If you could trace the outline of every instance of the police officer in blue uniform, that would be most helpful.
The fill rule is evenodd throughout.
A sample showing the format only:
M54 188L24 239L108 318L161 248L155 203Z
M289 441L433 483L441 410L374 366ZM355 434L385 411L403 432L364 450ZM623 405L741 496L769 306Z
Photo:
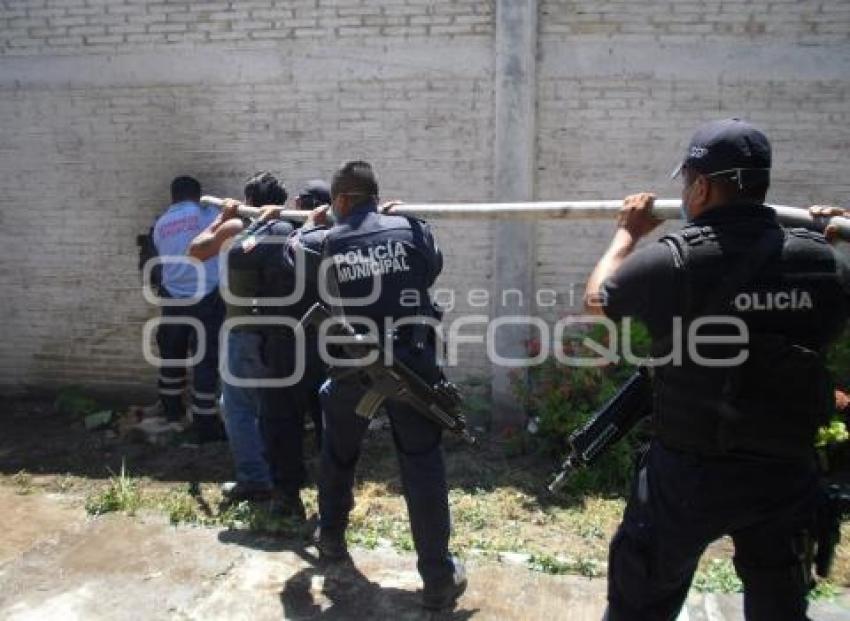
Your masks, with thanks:
M322 256L334 266L328 271L329 291L338 291L339 311L360 330L365 320L374 322L385 347L391 347L394 354L431 384L439 378L434 339L413 339L414 329L402 329L388 335L383 332L385 321L409 317L434 317L428 291L442 269L442 257L428 226L419 220L378 212L378 185L370 164L353 160L336 172L331 185L332 210L315 212L293 241L313 265ZM449 554L450 522L447 485L441 446L441 428L402 403L389 402L386 406L397 451L412 534L418 557L418 568L424 582L423 605L431 610L451 607L467 586L463 566ZM356 373L340 376L332 375L321 389L324 423L319 490L319 525L314 540L324 559L335 560L348 558L344 535L354 501L352 488L360 447L369 422L354 411L365 390ZM327 231L310 227L328 216L335 220ZM377 288L378 293L364 304L354 303L368 298Z
M588 310L614 318L635 317L647 324L661 365L654 372L654 438L639 470L621 525L610 545L608 620L673 620L683 605L701 554L711 542L728 534L735 544L735 568L744 585L744 610L747 620L805 620L807 591L811 588L810 537L818 479L813 451L816 428L828 418L833 399L823 353L844 327L848 311L847 266L820 235L802 230L784 230L764 202L770 179L771 148L764 134L745 121L730 119L704 124L693 136L680 170L684 183L682 201L688 223L684 229L635 251L636 243L660 223L651 214L653 194L639 194L626 198L613 242L593 272L587 287ZM681 336L685 341L681 359L663 357L674 350ZM714 340L698 344L693 335Z

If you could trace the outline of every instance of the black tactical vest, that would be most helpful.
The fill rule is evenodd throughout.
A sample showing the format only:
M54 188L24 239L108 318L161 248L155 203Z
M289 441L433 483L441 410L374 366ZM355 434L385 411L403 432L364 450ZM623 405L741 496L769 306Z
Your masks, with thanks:
M684 346L681 364L669 363L658 368L655 377L655 422L659 439L670 447L705 455L735 455L761 458L802 459L811 455L816 429L827 420L833 406L831 383L824 361L825 349L841 331L847 317L847 297L836 255L821 235L800 229L782 231L764 207L739 207L747 217L737 217L727 209L725 216L708 219L710 224L690 227L661 239L670 247L677 265L678 293ZM711 367L694 360L688 351L687 334L693 321L708 314L740 318L749 333L748 344L702 345L696 349L701 356L715 360L732 358L745 347L749 355L743 363L730 367ZM726 336L737 331L726 326L709 324L698 331L699 336ZM754 248L760 245L769 249L755 266ZM730 280L735 289L718 294ZM771 249L763 243L770 236L776 241ZM745 281L736 284L735 274L745 274Z
M280 316L300 318L304 311L304 294L292 304L282 305L274 304L274 298L283 298L292 294L295 288L294 275L284 267L284 240L293 229L291 223L276 221L252 226L235 239L232 247L228 254L227 276L229 289L234 295L244 299L245 304L236 304L226 301L228 318L246 316Z

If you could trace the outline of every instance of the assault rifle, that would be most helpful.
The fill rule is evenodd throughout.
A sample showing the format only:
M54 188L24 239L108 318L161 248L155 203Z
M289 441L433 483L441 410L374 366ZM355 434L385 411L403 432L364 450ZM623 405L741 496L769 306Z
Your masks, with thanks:
M300 320L302 327L313 326L317 328L328 319L333 320L332 335L348 337L346 342L339 344L344 355L351 359L363 359L374 352L378 353L375 362L342 370L331 371L332 376L341 377L351 374L358 374L368 390L355 407L356 414L370 420L386 400L390 399L403 401L413 407L418 413L458 436L469 444L475 444L475 438L468 432L461 408L463 400L457 387L443 378L433 386L426 382L405 364L394 357L388 366L385 362L384 348L356 331L343 317L333 315L322 303L315 303Z
M549 491L553 493L560 489L576 471L590 466L611 446L623 437L651 413L652 401L651 381L648 368L641 367L601 409L596 412L584 426L572 433L568 439L569 452L561 467L548 487Z

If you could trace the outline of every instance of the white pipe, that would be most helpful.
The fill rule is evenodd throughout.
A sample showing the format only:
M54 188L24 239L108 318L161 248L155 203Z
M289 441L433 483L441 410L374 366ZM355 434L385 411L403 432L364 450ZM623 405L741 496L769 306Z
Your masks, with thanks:
M392 214L420 217L426 219L510 219L525 220L548 219L590 219L613 218L622 206L622 200L605 200L601 201L565 201L510 203L455 203L403 204L393 208ZM850 241L850 217L812 217L806 208L778 205L768 205L776 211L779 221L786 227L800 227L822 232L828 224L837 225L839 236ZM670 199L657 199L652 212L663 220L681 219L680 200ZM283 210L281 218L297 221L305 220L309 211ZM260 209L240 204L237 211L240 216L248 218L256 217ZM211 196L204 196L200 202L220 208L224 200Z

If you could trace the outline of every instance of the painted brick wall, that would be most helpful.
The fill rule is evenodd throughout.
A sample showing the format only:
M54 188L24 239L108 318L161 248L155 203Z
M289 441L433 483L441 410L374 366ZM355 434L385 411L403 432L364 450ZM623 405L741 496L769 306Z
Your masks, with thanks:
M745 118L760 126L772 141L774 152L773 184L767 200L788 205L850 201L850 179L842 162L850 146L850 3L846 2L721 0L656 2L543 0L539 5L539 31L537 169L538 200L616 198L632 192L648 190L673 199L681 194L681 182L668 180L694 128L705 120L735 116ZM568 285L581 284L612 235L610 223L540 222L539 229L537 286L564 292L564 300L557 309L544 309L545 314L561 314L569 309Z
M385 196L425 202L498 200L493 194L495 0L242 0L238 1L68 0L10 0L0 5L0 170L6 183L0 201L0 326L0 390L5 392L75 383L124 393L151 388L154 372L140 359L141 324L154 313L139 295L134 239L166 204L169 179L179 173L195 174L211 194L238 195L247 175L263 167L280 173L291 187L310 177L326 176L343 160L358 156L375 162ZM762 126L774 142L776 169L772 199L778 202L846 201L850 196L846 159L850 142L850 2L665 2L539 1L535 197L539 199L617 198L633 190L650 189L675 197L680 189L666 180L696 123L711 118L741 114ZM559 306L539 310L550 318L567 312L612 231L609 222L540 222L538 228L536 287L558 292ZM437 222L435 226L448 259L440 287L455 290L453 315L486 311L468 302L469 289L489 289L493 252L490 224ZM462 349L460 376L488 376L489 368L480 349Z
M541 0L540 5L541 34L575 37L598 37L622 40L640 40L651 38L663 43L713 40L770 39L820 45L827 42L846 41L850 35L846 24L850 16L850 4L841 0L828 1L814 0L678 0L640 2L625 0Z
M256 2L47 2L36 0L4 3L0 21L0 49L5 56L0 73L0 167L9 182L0 201L0 284L12 294L0 300L3 336L0 340L0 388L13 391L75 383L106 391L152 388L154 372L141 358L141 325L156 312L144 302L139 291L135 239L167 203L169 182L177 173L193 174L211 194L239 196L245 179L259 168L279 172L293 190L306 179L327 175L345 159L364 158L376 165L384 196L416 201L490 199L492 150L491 2L399 0L376 4L364 1ZM447 263L442 288L489 287L490 226L462 224L438 228ZM466 372L481 375L487 370L480 352L468 349L461 357Z
M0 44L5 54L75 54L81 52L113 52L142 47L214 45L223 42L245 47L274 46L281 41L300 41L313 46L319 38L327 42L342 39L429 37L488 37L493 32L492 3L473 0L438 1L432 0L273 0L174 0L156 2L149 0L12 0L4 3L0 19Z

